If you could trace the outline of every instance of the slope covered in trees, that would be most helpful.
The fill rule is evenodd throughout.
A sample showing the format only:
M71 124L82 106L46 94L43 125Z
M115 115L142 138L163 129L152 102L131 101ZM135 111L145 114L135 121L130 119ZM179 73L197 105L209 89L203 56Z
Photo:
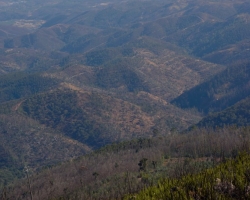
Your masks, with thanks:
M13 73L15 74L10 74L2 77L0 81L0 103L23 98L29 96L55 88L58 84L60 82L55 79L52 79L48 77L45 77L40 74L33 74L31 75L23 73Z
M63 137L61 133L52 129L48 128L34 120L23 116L24 115L10 114L0 114L0 135L1 139L0 144L1 151L0 168L0 183L1 187L9 183L18 178L24 177L24 167L27 166L33 171L40 170L45 166L49 166L57 164L62 161L65 161L75 156L79 156L90 151L89 147L76 141L66 137Z
M250 68L249 62L239 63L228 68L217 75L210 80L199 85L184 93L171 102L183 108L195 108L199 111L205 113L220 111L228 107L233 105L239 101L249 96L250 94L249 82Z
M229 158L237 156L239 151L249 151L249 128L241 128L229 127L213 131L209 131L205 129L197 129L185 134L181 134L173 133L164 137L156 137L149 139L141 139L109 145L93 153L64 163L60 165L45 169L40 174L30 174L31 189L29 189L26 179L21 180L10 186L2 190L6 198L13 198L26 199L30 197L31 190L34 199L54 198L55 199L65 198L84 199L121 199L128 194L133 194L147 187L156 185L160 179L167 178L166 182L159 182L166 185L166 189L170 187L179 187L180 191L188 191L182 195L198 192L194 189L202 188L201 195L208 195L206 187L215 185L216 178L220 178L223 181L231 181L226 178L232 178L234 186L239 188L234 192L242 192L248 181L242 175L246 170L249 156L238 157L241 160L230 161L226 164L217 165ZM168 195L169 190L162 190L160 194L158 193L159 187L154 187L147 190L152 191L156 188L155 195L159 195L164 194ZM141 195L152 195L146 191ZM217 191L215 195L225 195ZM235 177L230 173L235 171ZM179 195L178 191L172 195ZM213 176L209 178L210 171ZM225 170L229 167L232 171ZM204 178L205 174L209 175Z
M35 96L24 101L19 108L24 114L39 121L49 127L53 128L78 141L86 144L92 147L99 147L116 140L131 137L127 135L133 134L136 137L143 134L144 135L149 134L151 127L153 127L153 119L145 113L141 111L140 107L105 95L82 91L73 91L67 90L59 90L48 93Z
M249 113L250 107L250 101L249 97L245 99L226 109L220 112L214 113L209 115L201 120L197 125L201 127L221 127L230 125L243 126L249 126L250 120L249 122L250 117Z
M178 179L166 179L159 182L157 186L148 188L144 190L138 194L134 194L129 196L123 199L139 199L143 200L156 199L198 199L196 198L213 199L249 199L249 171L250 158L249 154L243 153L233 160L228 160L224 163L216 167L201 172L197 174L190 174Z
M191 0L159 0L155 1L149 0L127 1L111 0L107 2L99 0L74 1L58 0L11 1L1 0L0 5L0 133L2 140L0 144L0 168L1 184L5 185L17 177L25 175L23 170L26 164L33 174L43 168L84 154L92 150L113 142L156 136L165 138L169 134L178 133L199 122L203 115L212 114L208 119L211 126L230 125L248 125L248 112L249 80L249 3L245 0L232 1L228 0L209 1ZM157 177L164 176L166 163L170 164L168 176L176 166L176 161L185 163L181 157L196 155L199 159L194 158L187 166L191 169L194 163L200 163L201 167L194 168L198 170L211 166L211 162L206 160L211 154L219 156L221 148L211 148L214 152L198 155L198 151L203 152L202 146L189 152L192 141L184 139L185 135L171 135L171 141L165 143L171 147L171 156L183 155L171 161L165 159L170 153L159 153L158 146L151 158L145 157L150 151L139 154L141 146L154 144L147 139L135 142L135 147L125 146L124 154L116 156L117 162L112 164L112 158L98 153L98 159L108 158L107 168L93 168L94 161L87 167L95 170L90 172L68 169L71 174L65 175L60 167L62 175L55 175L55 179L43 182L46 186L42 190L41 195L36 189L42 187L34 185L34 193L47 198L54 198L54 194L61 196L68 195L82 195L89 198L119 198L132 191L136 192L143 187L157 182ZM134 158L133 171L126 172L118 158L126 160L130 155ZM67 182L72 183L70 178L60 185L63 176L72 177L78 184L72 191ZM75 174L86 176L91 185L84 187L81 179L77 179ZM28 192L23 183L17 195L27 198ZM216 134L216 139L206 139L219 145L223 141ZM144 172L146 163L149 168L148 173L137 174L138 168ZM243 141L237 137L231 136L237 141ZM217 114L210 113L229 109ZM103 176L100 170L107 171ZM230 155L232 149L226 148ZM95 184L101 189L97 192ZM160 139L156 141L163 146ZM112 171L119 173L113 176ZM131 149L131 155L126 151ZM92 193L86 194L91 189Z

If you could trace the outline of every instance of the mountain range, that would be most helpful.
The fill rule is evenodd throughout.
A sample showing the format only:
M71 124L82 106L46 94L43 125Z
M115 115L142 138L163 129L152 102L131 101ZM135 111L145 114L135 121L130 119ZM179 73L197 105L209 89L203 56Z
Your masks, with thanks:
M227 0L211 1L190 0L122 1L113 0L106 2L98 0L84 1L75 0L69 2L64 0L38 1L0 0L0 133L1 137L0 146L0 186L5 185L16 178L24 176L23 167L28 166L35 171L85 154L111 143L141 138L163 137L176 131L181 132L194 126L212 128L232 125L245 126L249 124L248 109L249 96L250 30L250 4L246 0L232 1Z

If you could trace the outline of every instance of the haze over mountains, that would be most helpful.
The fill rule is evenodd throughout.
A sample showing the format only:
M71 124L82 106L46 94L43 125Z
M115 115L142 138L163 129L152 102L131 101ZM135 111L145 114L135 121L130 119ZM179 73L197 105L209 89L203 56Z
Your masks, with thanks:
M71 1L60 0L40 1L0 1L0 129L1 140L0 145L0 173L2 184L17 176L21 176L20 170L26 165L36 169L78 156L113 142L167 134L174 130L183 131L195 124L215 127L233 124L240 125L248 125L249 76L250 50L250 3L245 0L232 1L226 0L213 1L191 0L122 1L112 0L107 2L98 0L84 1L77 0ZM220 115L227 115L227 120L217 120ZM238 115L240 114L244 122L240 122ZM246 113L239 112L243 108Z

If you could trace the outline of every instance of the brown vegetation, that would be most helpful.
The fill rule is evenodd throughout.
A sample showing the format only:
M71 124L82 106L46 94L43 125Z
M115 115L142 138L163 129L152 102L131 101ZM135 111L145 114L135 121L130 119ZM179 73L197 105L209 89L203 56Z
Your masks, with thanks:
M65 163L45 170L37 175L31 173L31 189L34 199L58 198L93 199L121 199L125 194L138 191L145 187L155 184L160 177L173 177L177 178L190 173L197 173L198 171L214 165L219 162L228 157L236 156L238 151L249 150L249 128L241 128L229 127L214 131L210 130L198 129L186 134L171 134L165 137L147 139L143 139L111 145L104 148L95 153ZM29 198L29 188L24 179L22 185L21 182L6 189L7 197L11 199L15 197L22 199Z

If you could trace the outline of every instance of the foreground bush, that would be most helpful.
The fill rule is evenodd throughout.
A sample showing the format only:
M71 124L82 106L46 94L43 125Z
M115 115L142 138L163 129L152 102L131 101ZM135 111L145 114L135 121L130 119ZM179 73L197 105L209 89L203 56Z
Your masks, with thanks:
M236 159L232 159L228 160L221 164L213 168L209 169L197 174L190 174L183 177L179 179L166 179L159 182L157 186L151 187L146 189L142 191L138 194L128 195L125 199L149 200L172 199L208 199L212 200L217 199L221 200L228 199L250 199L250 155L246 153L241 153Z

